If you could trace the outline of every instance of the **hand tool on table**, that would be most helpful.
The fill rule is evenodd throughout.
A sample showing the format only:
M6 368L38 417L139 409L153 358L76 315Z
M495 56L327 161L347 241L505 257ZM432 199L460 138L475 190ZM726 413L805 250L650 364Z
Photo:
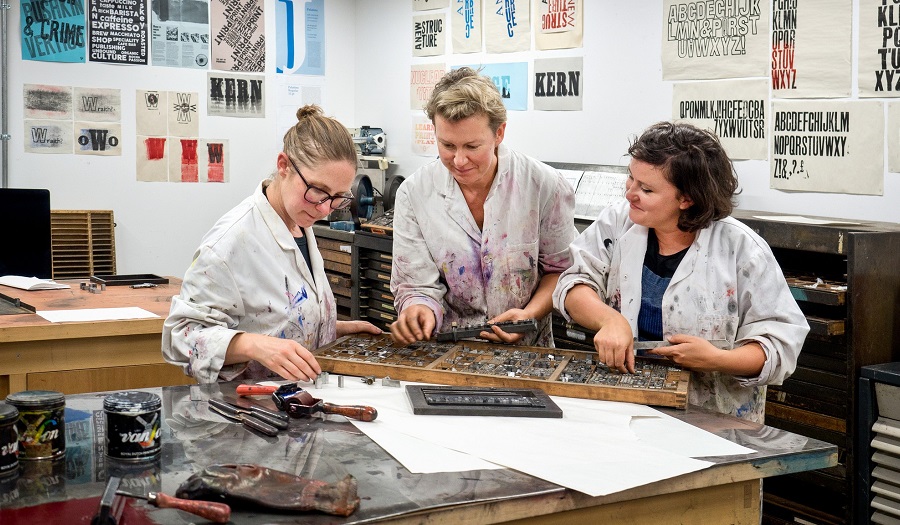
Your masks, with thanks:
M121 481L121 477L111 476L108 481L100 500L100 505L97 514L91 519L91 525L116 525L118 520L111 514L112 510L112 506L116 496L117 491Z
M116 494L122 496L142 499L159 508L167 508L176 509L196 515L215 523L228 523L230 519L231 510L230 506L224 503L214 502L199 500L191 500L173 497L160 492L149 492L147 496L133 494L118 490Z
M667 341L636 341L632 344L634 345L635 356L640 357L658 359L669 359L665 356L651 353L647 351L662 347L673 346L673 344ZM709 340L710 343L717 348L728 350L732 349L733 345L726 340Z
M274 393L279 387L269 385L247 384L241 384L236 387L236 393L240 396L263 395L268 395Z
M289 417L285 414L278 412L273 412L255 404L253 402L239 397L236 402L229 401L226 403L230 408L238 410L246 415L254 417L263 421L282 430L287 429L289 424ZM212 400L218 403L222 402L218 400Z
M300 391L281 398L279 408L286 411L292 417L304 417L311 416L317 413L336 414L366 422L374 421L377 417L377 411L374 407L361 405L336 405L313 397L310 393L300 389ZM272 395L277 396L278 392Z
M260 432L269 436L277 436L279 429L276 427L254 416L246 415L241 411L227 403L217 400L209 399L210 409L229 419L241 422L246 427Z

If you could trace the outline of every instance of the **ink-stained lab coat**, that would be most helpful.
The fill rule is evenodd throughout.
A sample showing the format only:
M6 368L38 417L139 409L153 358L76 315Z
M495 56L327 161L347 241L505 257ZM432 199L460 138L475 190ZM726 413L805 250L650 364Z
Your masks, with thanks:
M751 341L760 343L767 357L761 373L755 377L736 377L716 372L692 372L688 403L762 423L765 406L765 384L779 385L793 373L809 325L792 296L779 266L766 242L747 226L729 217L713 223L699 232L676 270L662 298L662 317L664 337L680 333L709 339L726 339L736 347ZM603 301L621 313L630 323L633 334L637 334L637 323L641 300L641 277L649 229L629 220L629 206L627 202L605 208L596 221L572 243L573 266L562 275L554 292L554 306L571 322L564 306L567 293L576 284L585 284L596 290Z
M269 203L261 188L270 181L263 181L253 194L223 216L204 237L185 276L180 295L173 297L169 315L164 324L162 346L163 357L170 363L182 366L186 374L194 376L201 383L248 378L280 377L257 362L223 366L226 350L232 338L242 331L293 340L311 350L336 339L336 305L323 268L323 260L318 250L312 228L305 228L312 266L310 270L289 230Z
M513 151L501 144L498 150L498 169L484 205L483 229L479 229L455 180L439 159L422 167L401 185L395 199L393 253L391 287L398 313L413 304L425 304L435 312L438 331L456 321L459 326L480 324L510 309L526 307L544 274L561 272L572 264L567 245L574 239L574 193L570 184L554 169L525 155ZM549 315L539 321L539 333L526 335L519 344L552 346Z

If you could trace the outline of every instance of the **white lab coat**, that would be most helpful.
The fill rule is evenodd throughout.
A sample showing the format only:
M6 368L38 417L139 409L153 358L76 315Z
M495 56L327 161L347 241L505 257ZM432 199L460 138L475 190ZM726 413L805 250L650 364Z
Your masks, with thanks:
M269 203L261 188L270 181L263 181L253 194L223 216L204 237L185 276L180 295L173 297L170 312L163 329L162 352L167 362L184 367L185 373L203 383L244 378L279 377L257 362L223 366L226 350L232 338L239 333L247 332L294 340L311 350L336 339L336 305L324 271L323 260L318 250L312 228L304 228L313 268L309 269L291 233Z
M391 287L398 313L413 304L426 304L436 313L437 331L455 321L460 326L482 323L510 309L526 307L544 274L561 272L572 264L567 245L574 239L574 193L570 184L554 169L534 159L513 151L501 144L498 150L498 169L484 205L483 231L479 229L455 180L439 160L423 166L400 186L394 208L394 236ZM521 339L521 344L552 345L549 315L539 321L538 333Z
M698 233L672 278L662 300L664 338L678 333L702 337L708 340L725 339L736 346L751 341L758 341L765 351L766 361L759 376L744 378L718 373L693 372L688 403L763 423L765 404L765 384L779 385L793 373L809 325L790 292L780 268L766 242L749 228L735 219L729 217L713 223ZM629 321L633 333L637 335L637 323L641 300L641 276L649 229L631 222L628 215L629 208L627 202L603 209L597 220L572 243L573 266L562 275L554 292L554 306L571 322L564 306L567 293L576 284L586 284L596 290L603 301L621 313Z

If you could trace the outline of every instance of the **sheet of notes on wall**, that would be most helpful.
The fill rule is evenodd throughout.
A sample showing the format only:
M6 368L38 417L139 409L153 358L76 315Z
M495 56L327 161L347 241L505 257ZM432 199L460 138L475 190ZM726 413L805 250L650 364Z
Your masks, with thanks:
M560 173L572 184L576 194L575 213L576 218L594 221L602 209L607 206L624 200L625 184L628 176L627 172L612 171L622 169L618 167L611 167L610 171L584 171L560 169Z

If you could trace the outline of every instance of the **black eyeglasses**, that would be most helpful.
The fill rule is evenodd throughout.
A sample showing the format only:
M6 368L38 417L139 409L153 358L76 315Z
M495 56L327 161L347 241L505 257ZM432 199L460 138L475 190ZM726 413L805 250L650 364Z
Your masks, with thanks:
M319 205L330 200L330 207L335 210L339 209L343 209L349 206L353 199L353 193L333 195L318 187L310 184L305 178L290 156L286 155L289 161L307 188L304 194L304 198L309 204Z

